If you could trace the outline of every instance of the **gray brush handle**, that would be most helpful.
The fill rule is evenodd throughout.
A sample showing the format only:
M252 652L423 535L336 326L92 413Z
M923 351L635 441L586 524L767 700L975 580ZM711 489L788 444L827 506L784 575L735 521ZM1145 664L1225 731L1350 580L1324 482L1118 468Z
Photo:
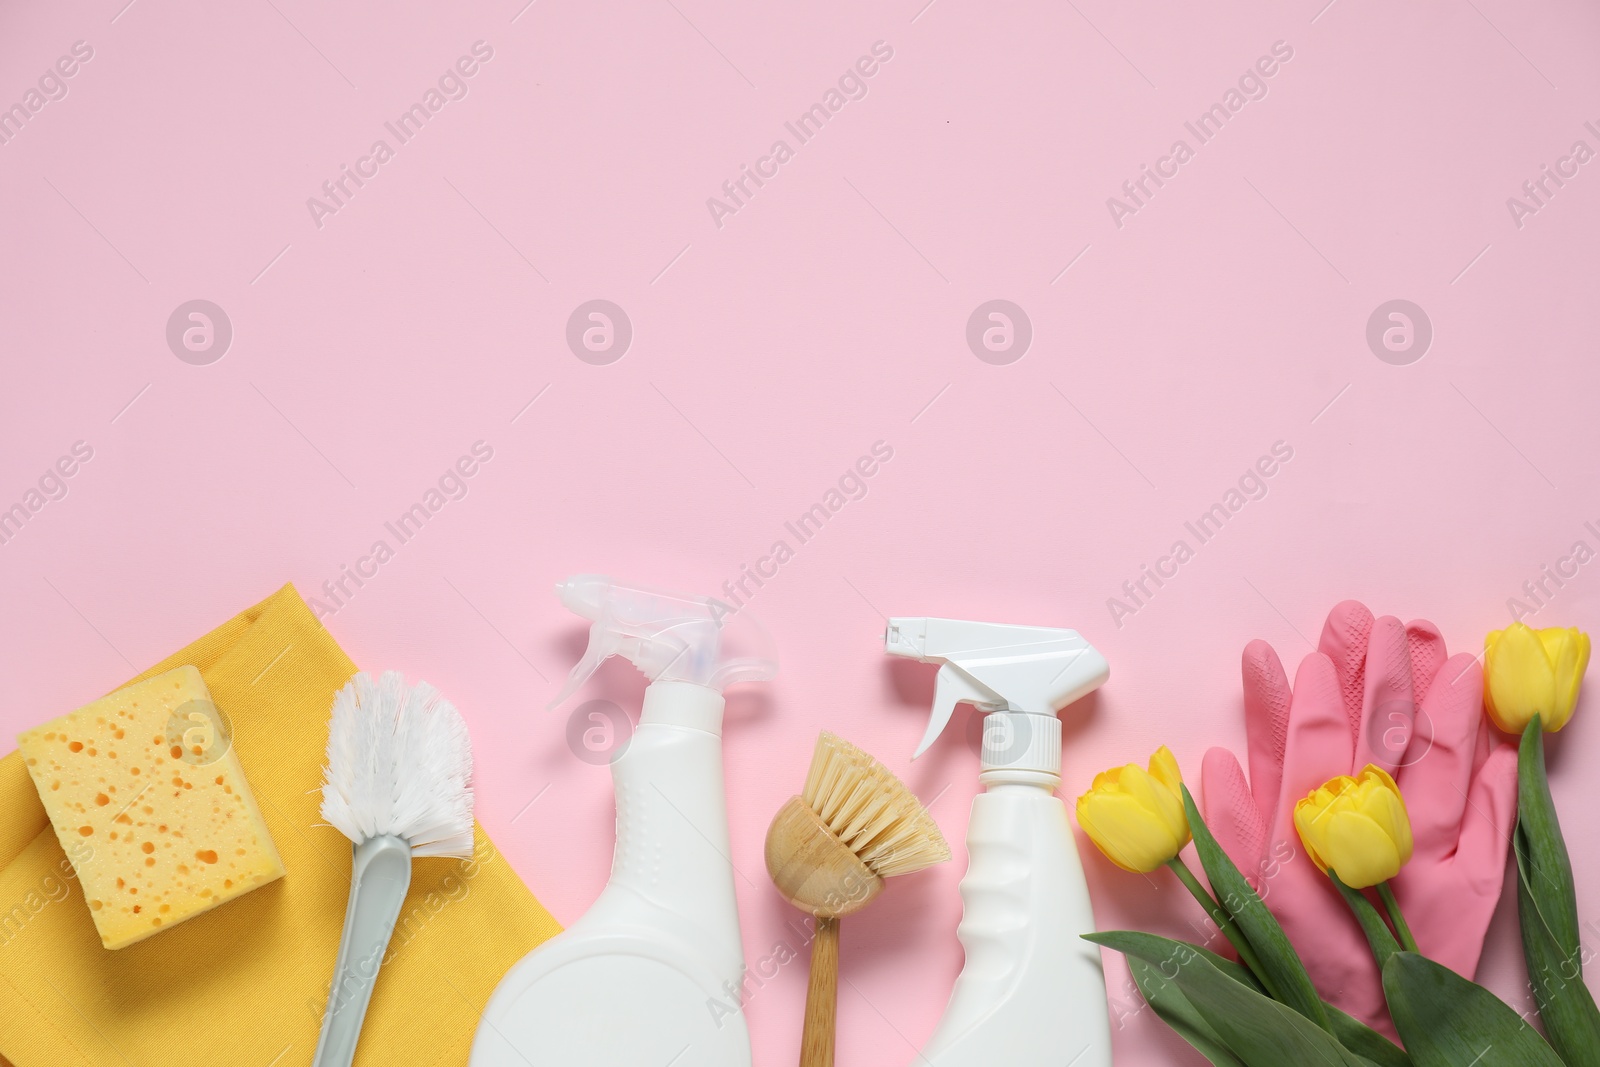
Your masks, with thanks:
M322 1027L312 1067L351 1067L358 1040L375 982L410 884L411 876L411 848L401 837L386 835L369 839L354 846L351 886L345 921Z

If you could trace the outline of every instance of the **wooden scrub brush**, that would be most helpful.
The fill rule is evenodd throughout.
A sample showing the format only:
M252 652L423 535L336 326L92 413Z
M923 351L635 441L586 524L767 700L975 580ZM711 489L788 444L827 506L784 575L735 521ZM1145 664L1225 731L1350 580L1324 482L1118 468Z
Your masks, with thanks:
M800 1067L831 1067L834 1058L838 963L839 918L863 908L883 889L884 878L911 873L951 858L951 851L932 818L912 792L878 761L838 736L824 731L819 737L803 793L788 800L774 817L766 838L765 855L768 871L783 898L816 918L800 1061Z

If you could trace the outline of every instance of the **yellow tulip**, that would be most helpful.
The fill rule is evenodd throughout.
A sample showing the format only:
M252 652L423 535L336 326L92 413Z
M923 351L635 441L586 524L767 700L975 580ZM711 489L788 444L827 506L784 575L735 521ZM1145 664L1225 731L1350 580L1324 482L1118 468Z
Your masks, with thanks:
M1148 772L1133 763L1097 774L1089 791L1079 798L1075 807L1079 824L1098 848L1116 865L1131 872L1147 873L1173 859L1191 838L1180 789L1181 775L1176 759L1166 746L1160 747L1150 758Z
M1535 630L1518 621L1502 631L1491 632L1486 636L1484 663L1486 710L1495 724L1507 733L1521 734L1535 713L1539 714L1543 731L1557 732L1571 719L1590 654L1590 637L1576 628L1553 627Z
M1310 858L1324 873L1331 868L1346 885L1360 890L1392 879L1412 856L1413 842L1409 819L1403 797L1390 774L1369 763L1357 777L1336 776L1295 804L1294 823Z

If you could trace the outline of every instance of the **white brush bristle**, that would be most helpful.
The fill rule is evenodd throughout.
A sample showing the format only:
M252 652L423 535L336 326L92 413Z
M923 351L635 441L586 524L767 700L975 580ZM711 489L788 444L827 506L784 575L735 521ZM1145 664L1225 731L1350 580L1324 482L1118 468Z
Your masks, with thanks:
M802 799L845 844L880 878L910 873L951 858L951 852L937 826L915 795L890 771L864 751L828 731L819 736Z
M357 673L335 696L332 709L321 813L326 820L357 844L379 835L395 835L407 841L415 857L441 856L468 859L473 855L472 760L468 730L458 711L425 681L409 686L400 672L390 671L375 679L366 672Z

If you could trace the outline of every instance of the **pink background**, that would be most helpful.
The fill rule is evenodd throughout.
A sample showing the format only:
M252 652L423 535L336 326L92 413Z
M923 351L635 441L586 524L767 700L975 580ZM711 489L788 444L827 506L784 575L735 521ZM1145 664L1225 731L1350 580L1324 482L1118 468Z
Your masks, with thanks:
M563 737L573 707L543 710L582 645L583 625L555 602L551 582L580 570L712 593L755 561L878 440L894 457L752 600L784 658L779 680L733 698L726 732L734 856L748 960L767 957L793 917L767 884L759 852L768 818L799 785L818 729L840 730L907 777L957 848L954 863L891 886L883 903L845 927L840 1062L907 1062L934 1026L959 967L957 882L977 768L964 708L950 737L915 766L932 669L892 669L880 650L883 612L1073 625L1111 658L1112 682L1068 716L1064 796L1165 741L1194 780L1208 745L1243 746L1237 656L1258 635L1296 663L1339 598L1438 623L1458 650L1509 619L1507 601L1581 539L1600 549L1593 317L1600 164L1587 164L1519 227L1505 202L1600 124L1600 13L1579 0L1168 4L737 4L690 0L350 5L75 0L0 7L0 106L17 101L80 39L94 54L0 151L0 506L17 502L79 440L94 456L0 551L0 739L85 702L291 579L309 598L358 558L478 440L494 458L325 623L360 664L430 678L461 706L475 733L480 818L540 898L566 923L583 913L609 871L613 811L607 767L574 758ZM494 57L320 229L305 205L412 103L480 39ZM1115 622L1107 604L1280 439L1294 459L1137 613ZM758 157L877 40L894 50L854 99L719 228L705 202ZM1278 40L1294 50L1254 99L1119 228L1105 201L1160 156ZM1101 923L1184 933L1199 911L1175 890L1116 872L1096 854L1086 859ZM1119 1063L1201 1062L1139 1004L1118 958L1107 962ZM747 1003L758 1063L790 1061L797 1047L805 967L790 965ZM979 361L963 336L972 309L994 297L1015 301L1032 320L1032 347L1010 366ZM163 334L174 308L199 297L222 306L235 332L224 358L203 367L176 359ZM568 315L595 297L623 306L635 336L620 362L586 364L564 342ZM1600 721L1582 711L1553 749L1553 788L1571 822L1596 796L1583 764L1600 755ZM1421 305L1435 334L1421 360L1392 366L1368 349L1367 318L1391 298ZM1600 564L1588 564L1530 622L1600 627ZM1493 988L1526 1005L1511 908L1501 909L1483 968ZM1574 836L1582 918L1600 918L1600 854ZM614 663L584 692L637 708L639 679Z

